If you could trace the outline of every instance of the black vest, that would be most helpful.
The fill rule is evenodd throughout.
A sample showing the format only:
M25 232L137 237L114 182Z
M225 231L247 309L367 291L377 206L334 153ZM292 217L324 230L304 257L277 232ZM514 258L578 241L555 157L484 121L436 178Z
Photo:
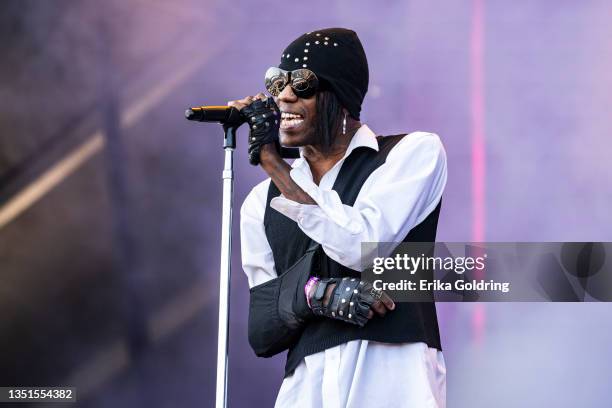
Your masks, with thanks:
M353 340L362 339L390 343L423 342L430 347L441 349L437 317L434 303L412 303L398 302L394 311L389 313L383 318L377 316L373 318L362 328L328 318L319 317L309 322L298 341L289 351L285 368L285 377L292 373L304 357ZM279 275L296 262L306 251L313 242L298 226L296 222L270 207L271 199L280 195L279 189L271 181L268 193L264 219L265 232L273 253L276 271ZM353 205L362 186L371 173L384 163L391 149L401 140L404 135L382 137L378 135L379 152L363 146L353 150L343 163L333 187L345 205ZM403 240L405 242L434 242L441 202L423 222L413 228ZM321 277L361 277L360 272L352 270L323 255ZM401 196L394 199L401 200Z

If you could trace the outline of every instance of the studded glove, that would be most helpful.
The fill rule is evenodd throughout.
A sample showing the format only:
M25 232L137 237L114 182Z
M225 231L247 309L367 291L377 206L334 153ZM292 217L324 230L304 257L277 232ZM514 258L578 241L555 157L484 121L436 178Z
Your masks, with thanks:
M361 281L356 278L345 278L332 278L317 280L312 283L315 287L309 299L309 304L314 314L328 317L340 320L363 327L368 321L368 314L372 305L375 301L379 300L383 292L374 288L372 284L366 281ZM327 287L332 284L336 285L332 291L329 301L325 306L323 303Z
M274 143L278 152L280 152L279 134L280 120L280 112L272 97L270 97L265 101L257 99L250 104L241 109L241 113L245 118L250 127L249 144L248 152L249 154L249 162L253 165L258 165L260 162L261 147L270 143Z

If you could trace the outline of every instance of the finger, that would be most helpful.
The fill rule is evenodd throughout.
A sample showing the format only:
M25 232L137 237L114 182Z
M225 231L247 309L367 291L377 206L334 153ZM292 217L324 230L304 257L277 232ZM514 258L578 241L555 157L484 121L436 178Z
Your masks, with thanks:
M267 100L267 96L263 93L261 92L259 93L253 98L258 99L259 99L263 101L266 101Z
M247 96L247 97L237 100L233 101L229 101L227 104L228 106L232 106L239 110L243 108L244 106L248 105L253 101L253 97L251 96Z
M239 111L247 105L247 104L242 103L239 101L229 101L227 104L228 106L233 107Z
M332 295L334 289L336 285L335 283L327 286L324 296L323 301L323 305L326 306L328 305Z
M239 101L246 105L247 105L253 102L254 98L253 96L248 96Z
M368 311L368 315L367 317L368 319L372 319L374 317L374 313L371 309Z
M383 303L379 300L377 301L376 301L372 304L371 309L379 315L381 316L385 316L387 311L387 310Z
M380 300L388 310L394 310L395 308L395 304L393 301L387 293L383 292L381 297Z

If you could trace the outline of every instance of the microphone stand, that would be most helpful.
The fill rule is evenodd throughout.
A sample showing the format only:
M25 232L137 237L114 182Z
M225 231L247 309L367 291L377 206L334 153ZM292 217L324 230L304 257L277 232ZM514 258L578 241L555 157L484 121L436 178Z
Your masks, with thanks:
M229 313L230 305L231 258L233 195L233 183L234 179L233 162L233 156L236 145L236 132L240 124L223 124L224 134L224 147L225 154L224 169L222 175L223 182L222 215L221 253L220 268L219 310L218 327L218 338L216 382L216 408L227 408L228 352ZM282 147L281 152L282 158L299 158L299 149Z
M224 131L224 142L223 146L225 153L224 168L222 174L223 185L221 251L220 268L218 338L216 382L216 408L226 408L227 402L228 356L228 343L231 271L231 243L233 200L233 183L234 179L233 162L233 155L236 145L236 131L243 121L238 110L221 106L203 106L187 109L185 115L188 120L203 122L222 122ZM281 156L287 158L299 158L299 149L281 148Z
M228 355L229 310L230 306L231 255L231 243L233 200L233 183L234 179L233 162L233 156L236 145L236 130L240 125L233 124L231 125L223 124L224 134L224 142L223 146L225 153L224 168L222 174L223 185L221 251L220 270L219 305L218 332L217 365L216 375L216 408L226 408L227 404Z

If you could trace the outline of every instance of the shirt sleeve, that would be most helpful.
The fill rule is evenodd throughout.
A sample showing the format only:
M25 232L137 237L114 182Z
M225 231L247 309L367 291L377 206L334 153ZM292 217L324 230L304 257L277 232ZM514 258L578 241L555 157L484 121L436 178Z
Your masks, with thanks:
M275 269L273 254L265 233L264 221L265 208L270 179L266 179L252 190L244 201L240 211L240 226L242 267L248 279L249 287L255 286L277 277L277 273Z
M414 132L404 137L390 152L385 163L375 170L365 182L353 206L344 205L336 191L320 189L306 172L297 167L291 170L291 178L315 201L316 205L301 204L281 196L272 199L270 206L295 221L303 232L315 241L320 243L328 256L343 265L354 270L361 271L361 242L400 242L412 228L420 223L435 209L441 198L447 179L446 153L437 134L422 132Z

